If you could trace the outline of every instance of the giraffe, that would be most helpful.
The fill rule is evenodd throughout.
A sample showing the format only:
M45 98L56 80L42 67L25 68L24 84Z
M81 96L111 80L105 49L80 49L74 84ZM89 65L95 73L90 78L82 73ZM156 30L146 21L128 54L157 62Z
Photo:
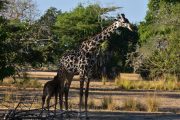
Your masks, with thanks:
M46 101L47 106L49 112L49 105L51 97L55 96L55 110L54 110L56 114L56 111L57 99L59 88L59 81L57 76L55 76L53 80L46 82L43 88L42 103L42 111L44 108L45 101Z
M64 86L65 74L66 71L65 70L62 66L61 69L58 69L58 72L56 76L54 76L53 80L46 82L43 88L42 103L42 110L44 109L44 105L46 100L46 104L49 112L49 105L51 98L51 97L55 96L55 107L54 111L55 111L54 113L56 114L56 108L58 96L59 94L59 101L61 111L62 109L62 104L63 100L62 98L64 90Z
M65 103L66 111L68 108L68 94L72 79L75 73L78 73L80 77L80 84L79 103L79 117L81 117L82 101L82 99L84 91L84 82L85 84L85 114L86 118L88 117L87 114L87 105L89 89L89 85L92 72L92 68L96 61L96 59L94 56L101 43L111 37L111 34L115 32L119 27L130 29L128 30L133 31L131 27L131 25L128 20L123 13L122 15L111 24L113 25L111 25L105 29L100 33L89 39L82 42L80 46L77 50L68 51L67 53L63 54L60 60L60 66L62 66L66 69L68 74L67 81L65 84L65 92L64 90L65 96Z

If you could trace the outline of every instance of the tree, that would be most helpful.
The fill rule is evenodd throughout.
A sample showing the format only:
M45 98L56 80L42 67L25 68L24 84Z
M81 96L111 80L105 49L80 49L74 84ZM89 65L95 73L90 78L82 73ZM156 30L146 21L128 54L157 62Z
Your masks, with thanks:
M58 43L59 39L58 38L58 34L55 32L54 31L55 24L57 17L57 16L61 14L61 11L56 9L57 8L51 7L45 12L46 13L39 18L32 26L32 34L35 34L35 37L38 42L40 45L40 46L36 48L42 53L43 53L44 61L45 64L49 63L53 63L58 60L56 59L58 58L57 55L59 55L59 48Z
M6 9L2 12L3 16L5 16L7 19L16 20L26 21L30 23L31 25L32 23L37 17L38 16L37 7L33 0L7 0L8 3L7 8L8 9Z
M111 22L105 20L101 22L101 20L100 16L110 11L114 11L114 10L118 9L118 7L106 8L101 8L98 4L90 5L86 7L85 7L80 4L80 5L76 7L73 11L69 12L62 13L61 15L58 15L56 23L57 31L59 35L60 39L61 48L64 48L63 52L65 50L74 48L74 47L79 45L82 41L87 39L97 33L101 31L101 26L106 26Z
M12 43L12 39L13 39L17 38L21 31L19 30L20 26L16 27L12 25L9 24L9 21L4 18L4 16L1 16L0 19L0 51L0 58L1 56L0 63L0 81L2 81L5 77L13 75L15 72L15 67L13 63L16 61L17 54L16 51L18 51L20 46L19 47L18 41L13 41ZM2 11L6 8L7 2L3 1L1 1L0 4L0 11L2 14ZM17 33L17 35L16 37L14 33Z
M180 44L179 35L180 31L179 27L180 23L179 17L180 19L180 1L178 0L150 0L149 4L148 5L149 9L146 16L145 21L140 24L139 29L141 47L140 51L144 56L145 61L143 65L143 69L145 67L149 71L151 79L152 78L162 76L166 74L173 74L177 75L180 73L179 68L179 64L180 60L178 56L179 56L180 51L179 50Z
M47 54L51 53L50 52L48 47L52 45L47 44L50 42L47 42L41 39L45 39L39 34L42 34L42 32L39 28L40 25L35 23L30 25L28 21L23 21L19 19L7 19L7 16L1 16L0 23L0 41L0 58L1 56L0 63L0 80L2 81L4 77L12 76L18 72L18 68L24 67L30 65L34 67L35 66L39 66L46 62L47 60ZM7 8L8 4L5 4L3 1L4 6L0 7L3 8ZM1 13L2 13L7 10L2 9L1 8Z

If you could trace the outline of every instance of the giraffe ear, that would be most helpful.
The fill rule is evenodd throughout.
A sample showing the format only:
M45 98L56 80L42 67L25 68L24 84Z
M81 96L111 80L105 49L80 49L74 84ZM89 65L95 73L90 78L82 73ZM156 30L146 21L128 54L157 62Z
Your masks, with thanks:
M121 14L120 16L123 22L129 22L128 19L125 18L125 14Z
M118 19L121 19L121 15L119 14L117 15Z
M121 18L125 18L125 14L122 13L120 16Z

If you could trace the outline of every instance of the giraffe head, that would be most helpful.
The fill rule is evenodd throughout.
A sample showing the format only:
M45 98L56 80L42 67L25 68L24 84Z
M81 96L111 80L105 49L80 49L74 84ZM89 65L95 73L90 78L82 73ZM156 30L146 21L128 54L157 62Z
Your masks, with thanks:
M117 18L114 24L116 27L117 28L121 27L126 28L127 28L131 31L133 31L132 28L132 26L127 18L126 19L124 14L121 14L118 18L118 20Z

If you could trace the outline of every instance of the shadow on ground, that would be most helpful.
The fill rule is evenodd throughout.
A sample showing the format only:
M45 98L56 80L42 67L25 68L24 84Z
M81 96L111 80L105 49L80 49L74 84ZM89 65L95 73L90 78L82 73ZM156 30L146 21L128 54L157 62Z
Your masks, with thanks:
M89 114L90 120L180 120L180 114L166 113L140 113L138 112L139 113L134 112L136 113L128 112L90 112Z

